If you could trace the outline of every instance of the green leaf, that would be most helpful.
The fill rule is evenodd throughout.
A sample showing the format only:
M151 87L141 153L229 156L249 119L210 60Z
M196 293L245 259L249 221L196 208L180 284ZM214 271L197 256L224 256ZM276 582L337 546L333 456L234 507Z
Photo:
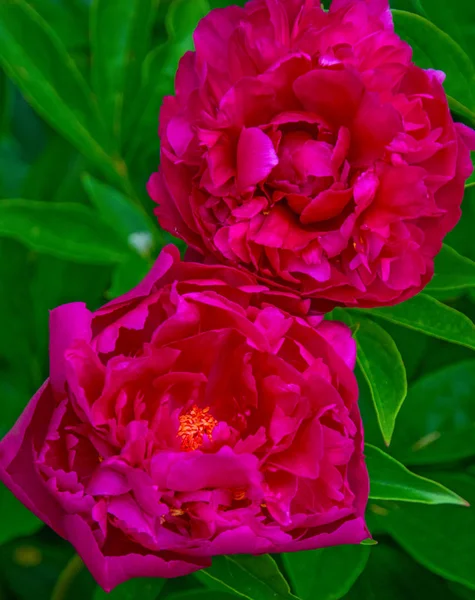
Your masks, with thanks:
M475 121L475 97L473 92L475 85L475 68L472 62L465 52L451 37L428 20L418 15L404 11L393 10L393 14L396 32L413 47L413 60L419 67L442 70L447 76L444 86L447 92L451 96L469 112Z
M24 160L22 154L22 148L16 139L11 136L5 136L0 139L0 198L6 198L20 195L28 172L28 165Z
M395 433L391 450L397 458L406 464L415 465L433 464L456 461L475 455L475 361L466 361L445 368L437 372L426 375L410 387L407 399L399 415L399 425Z
M457 225L448 235L445 241L456 251L463 256L475 261L475 245L473 242L473 224L475 221L475 183L466 186L462 206L462 217Z
M468 122L474 127L474 120L475 114L465 106L453 97L447 94L447 98L449 107L452 114L456 117L456 121ZM473 181L473 174L467 181Z
M451 3L444 0L413 0L413 3L418 5L416 8L423 16L449 35L463 48L472 59L475 59L475 32L473 26L475 19L475 4L470 0L451 0Z
M370 388L365 377L359 367L355 371L359 391L358 404L362 420L364 424L364 433L365 441L380 447L386 447L381 434L381 429L375 407Z
M396 418L406 396L407 390L407 384L405 368L399 352L394 342L388 333L376 323L352 312L335 309L336 316L354 328L354 336L358 345L357 357L358 363L370 388L380 427L385 443L389 446L394 429Z
M219 8L223 8L228 6L231 4L233 5L244 6L247 0L209 0L210 8L212 9Z
M447 506L421 506L409 503L393 507L388 507L386 515L381 518L386 529L407 552L422 565L445 578L460 583L475 591L475 571L474 567L475 547L475 478L461 474L437 474L437 478L449 487L454 489L471 503L471 508Z
M173 40L181 42L185 44L184 51L192 48L192 35L198 23L211 9L208 0L174 0L170 5L165 21L167 30L169 35Z
M23 411L32 396L34 391L31 385L30 376L28 372L26 374L17 368L0 368L0 395L2 402L0 413L0 439L4 437L13 426ZM0 360L1 367L4 367L5 357L1 355ZM31 366L35 363L31 358ZM24 381L26 375L28 381Z
M427 287L426 291L460 290L475 287L475 262L462 256L449 246L444 245L442 250L436 258L435 263L435 273L434 277Z
M19 196L26 199L52 201L63 179L58 178L58 173L65 174L67 173L72 162L78 155L76 151L69 143L66 139L53 133L49 138L45 148L33 164L29 170L21 192Z
M158 229L142 207L136 204L118 190L98 181L89 175L84 175L83 180L83 185L91 201L105 222L109 224L129 246L143 256L149 256L152 252L154 241L153 236L159 233Z
M347 593L364 569L369 558L370 548L359 545L349 545L332 547L310 551L283 554L283 559L294 589L301 600L336 600L343 597Z
M141 148L146 151L158 150L159 144L157 133L157 127L160 108L165 95L173 94L175 76L179 61L185 52L193 49L193 42L192 35L200 19L206 15L210 9L207 0L175 0L168 5L165 23L169 38L167 42L159 46L150 52L145 59L142 71L142 82L135 102L126 121L127 139L126 149L128 162L135 158Z
M11 90L10 85L6 76L4 72L0 69L0 137L9 132L9 125L11 106Z
M402 464L375 446L365 444L365 450L366 462L370 479L370 498L376 500L387 500L413 502L428 504L449 504L466 505L465 500L439 483L412 473Z
M401 355L406 371L408 381L412 380L417 374L425 357L427 356L429 344L436 342L425 335L421 333L395 324L388 321L384 322L384 328L394 341ZM455 347L463 352L465 352L465 348L459 347Z
M143 63L141 84L136 96L135 101L125 117L124 130L126 157L128 164L138 155L140 149L154 150L156 166L159 141L157 132L159 115L164 96L174 94L174 79L179 57L172 44L167 43L159 46L150 52L145 59Z
M30 290L30 296L34 299L29 310L34 318L34 324L29 331L41 372L40 379L44 380L48 374L48 350L49 311L62 304L81 301L86 303L89 309L93 311L105 303L106 299L104 292L110 284L111 276L111 266L79 264L43 254L36 257L34 273L28 279Z
M463 314L425 294L420 294L401 304L395 306L382 308L374 308L370 311L358 309L353 309L359 312L363 312L415 330L440 339L471 348L475 350L475 327L472 321Z
M111 299L116 298L127 292L136 286L145 276L148 272L150 268L149 262L139 255L131 252L122 262L118 264L113 273L112 284L106 295Z
M444 581L424 569L398 548L382 543L371 549L371 554L365 570L345 598L345 600L418 600L426 599L441 600L453 600Z
M108 175L117 180L122 181L124 176L124 166L119 159L110 159L111 145L100 120L93 96L73 60L52 28L25 0L15 0L11 2L0 2L0 61L7 73L23 92L28 101L44 118L92 161Z
M77 11L72 10L70 2L65 5L54 0L30 0L30 2L42 17L58 35L67 49L75 49L81 47L87 47L89 42L87 22L81 18Z
M464 600L473 600L474 596L473 591L460 584L451 582L448 584L448 588L459 598L461 598Z
M46 145L49 128L47 124L28 102L17 86L10 82L13 91L12 106L10 121L10 130L12 135L18 142L21 147L21 154L27 164L35 161L44 149Z
M61 203L46 203L20 199L13 199L0 201L0 235L17 239L34 250L76 262L102 264L119 263L127 252L127 247L122 244L115 234L93 211L82 205Z
M235 600L240 597L233 594L219 591L201 590L191 590L186 592L169 595L166 596L166 600Z
M159 595L166 581L165 579L148 579L142 578L144 579L132 579L120 585L110 593L104 592L101 588L97 588L93 600L104 600L108 599L113 600L155 600Z
M121 125L126 93L131 89L136 93L140 83L140 68L144 60L149 41L158 0L94 0L91 10L92 82L99 101L102 114L114 136L118 139L121 131Z
M35 390L43 382L36 379L34 348L32 336L33 327L32 308L35 304L30 294L29 285L34 273L33 265L26 248L14 240L0 239L0 306L0 436L0 440L15 423Z
M81 204L89 204L89 199L83 185L82 180L86 166L90 167L90 164L87 164L83 156L78 153L72 160L68 170L57 184L59 184L51 200L54 202L65 203L75 202Z
M194 575L208 587L215 590L234 593L249 600L297 600L291 593L288 584L279 570L275 560L268 555L257 556L237 555L235 556L222 556L214 557L212 567L198 572Z
M0 504L4 518L2 518L2 526L0 529L0 545L19 537L29 535L33 533L42 527L42 522L26 508L15 497L1 482L0 485Z

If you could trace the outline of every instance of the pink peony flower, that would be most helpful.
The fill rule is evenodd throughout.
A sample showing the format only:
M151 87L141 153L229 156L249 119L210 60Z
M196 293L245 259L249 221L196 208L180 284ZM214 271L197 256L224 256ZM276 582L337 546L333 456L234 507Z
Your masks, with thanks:
M345 325L292 315L267 303L276 298L247 273L233 268L180 262L178 250L172 246L163 250L151 272L137 288L92 314L80 302L60 307L51 313L50 377L36 394L13 429L0 444L0 478L24 504L62 536L70 540L99 583L107 590L134 576L175 577L208 566L213 555L303 550L345 543L357 543L368 537L363 515L368 496L368 479L362 452L362 429L357 403L357 384L354 376L355 344ZM302 301L285 293L280 299L298 315Z
M148 186L161 226L183 239L209 261L225 262L249 269L268 285L294 290L313 301L316 310L328 310L337 305L368 307L396 304L418 293L433 276L433 262L445 236L458 222L465 181L472 171L468 148L475 149L475 132L452 121L442 85L443 73L423 70L411 63L411 48L395 34L387 0L334 0L329 13L320 8L320 0L250 0L244 8L234 7L213 11L201 21L194 35L196 51L187 53L181 61L176 78L176 96L166 98L160 116L161 170L152 176Z

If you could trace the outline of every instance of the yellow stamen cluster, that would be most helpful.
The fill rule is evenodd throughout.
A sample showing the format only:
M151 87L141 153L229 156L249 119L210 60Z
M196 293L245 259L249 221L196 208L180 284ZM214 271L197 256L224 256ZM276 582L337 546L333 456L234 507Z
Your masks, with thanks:
M203 444L203 436L206 435L211 439L212 432L218 422L209 412L211 408L207 407L201 410L197 405L193 405L190 410L179 417L179 427L177 435L182 438L182 449L185 451L192 451L197 449Z
M171 509L170 507L170 515L174 517L183 516L185 513L185 511L181 509L172 507Z

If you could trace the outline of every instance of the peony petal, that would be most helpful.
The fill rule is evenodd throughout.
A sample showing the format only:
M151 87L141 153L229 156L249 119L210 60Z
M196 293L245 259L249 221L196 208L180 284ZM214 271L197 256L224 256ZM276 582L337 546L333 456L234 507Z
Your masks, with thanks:
M92 336L91 328L92 316L85 304L79 302L64 305L52 310L50 314L50 371L51 385L54 393L61 396L64 392L64 386L66 378L66 363L65 352L76 341L82 340L89 342Z
M334 190L330 189L322 192L305 207L301 214L300 219L303 224L308 224L326 220L338 216L353 197L353 189L341 190Z
M125 494L130 491L131 487L125 476L112 468L104 467L99 467L92 476L87 488L87 493L92 495L103 496L115 496Z
M293 85L294 91L305 109L322 116L326 121L337 126L348 125L353 119L363 95L363 83L356 72L346 68L338 70L324 69L314 70L296 79Z
M393 30L393 22L389 4L389 0L332 0L330 8L331 13L335 12L341 9L350 8L361 2L362 3L366 4L369 14L379 18L384 25L386 29Z
M169 142L177 156L180 157L185 153L193 137L193 132L189 122L184 117L178 116L173 118L169 121L166 134Z
M132 578L139 577L156 577L169 578L183 576L211 565L209 558L203 557L182 556L180 559L175 557L164 557L154 554L138 554L133 552L133 545L130 552L121 556L104 556L99 547L90 527L80 515L67 515L64 520L65 530L65 535L72 543L80 556L96 580L103 589L109 592L118 585Z
M330 177L333 175L332 160L332 146L324 142L308 141L299 147L298 151L294 153L294 157L297 168L303 177L313 176L316 177Z
M350 328L344 324L334 321L323 321L318 329L318 333L326 339L330 345L343 359L349 368L353 370L355 368L356 360L356 342L353 338Z
M239 139L237 153L237 185L243 190L253 186L266 179L272 170L278 163L278 158L270 138L260 129L253 127L254 128L243 129Z

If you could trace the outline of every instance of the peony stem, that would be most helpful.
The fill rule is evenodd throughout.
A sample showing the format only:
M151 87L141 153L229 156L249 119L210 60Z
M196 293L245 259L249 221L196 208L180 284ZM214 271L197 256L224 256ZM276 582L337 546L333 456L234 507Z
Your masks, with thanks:
M68 592L75 579L84 567L84 563L76 553L70 560L60 575L53 590L51 597L51 600L66 600L68 596Z

